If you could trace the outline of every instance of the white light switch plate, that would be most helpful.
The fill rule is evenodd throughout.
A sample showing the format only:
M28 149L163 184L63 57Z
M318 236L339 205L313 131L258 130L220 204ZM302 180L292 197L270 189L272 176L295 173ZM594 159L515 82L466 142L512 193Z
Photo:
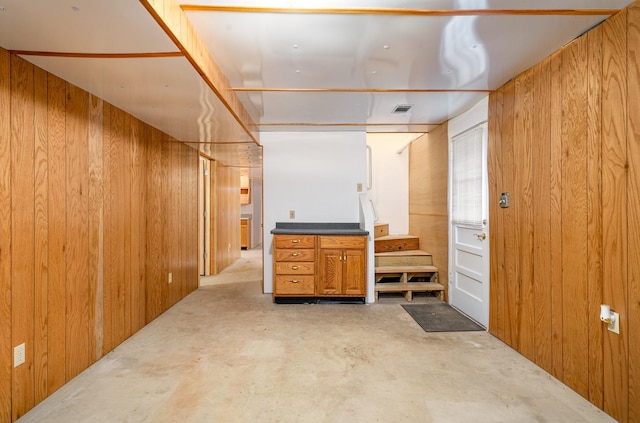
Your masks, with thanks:
M26 360L25 343L22 343L14 348L14 368L20 366L20 365L25 363Z

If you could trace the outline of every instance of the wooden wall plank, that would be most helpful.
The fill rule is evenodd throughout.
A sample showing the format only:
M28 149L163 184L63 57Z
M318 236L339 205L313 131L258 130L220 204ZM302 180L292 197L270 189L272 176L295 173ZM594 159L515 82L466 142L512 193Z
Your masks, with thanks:
M520 309L515 305L519 303L519 288L517 279L518 271L516 235L516 215L518 207L517 196L514 184L515 169L514 160L514 148L515 82L512 80L503 86L503 120L504 124L502 135L503 191L510 193L510 207L503 210L504 234L505 241L504 245L505 289L505 309L504 313L505 328L503 340L517 350L519 347L519 339L517 331Z
M170 286L167 282L168 274L171 270L171 266L170 259L172 250L171 246L173 234L171 230L173 223L171 219L171 202L172 198L171 194L172 170L170 166L171 160L171 142L169 136L163 133L160 143L160 161L161 169L167 169L154 177L161 177L161 214L162 222L161 220L162 234L161 241L162 245L161 262L161 271L159 283L161 287L162 312L172 305L171 301Z
M608 330L604 331L604 410L619 421L628 421L628 356L627 273L627 168L626 133L627 120L626 51L626 12L622 11L609 19L603 25L603 96L606 100L602 107L602 184L603 220L606 224L603 229L603 302L610 305L612 310L620 313L620 336Z
M89 170L88 217L89 239L89 261L88 265L89 271L89 321L94 324L90 328L90 362L92 363L102 357L103 351L103 334L104 312L103 304L104 296L104 268L103 257L104 253L103 224L103 217L104 213L103 206L103 138L104 102L91 94L89 101L89 131L88 160Z
M88 120L89 100L88 93L71 84L67 84L66 123L66 188L67 233L65 254L67 279L66 302L67 309L66 324L66 375L68 381L89 366L90 361L89 354L90 347L89 334L89 287L88 283L89 275L88 264L89 260L88 207L88 181L89 177L88 166Z
M34 68L35 104L34 126L35 132L34 193L35 245L35 276L34 338L35 403L38 403L48 396L48 384L47 380L48 368L47 360L48 336L48 179L47 144L48 140L47 129L47 83L47 73L39 68Z
M562 217L563 221L562 234L562 243L572 247L563 249L562 264L564 273L563 282L563 363L564 382L584 397L588 397L588 348L584 348L588 342L588 321L587 270L587 195L586 188L587 170L586 129L587 105L587 52L585 38L580 38L575 40L562 51L563 60L562 79L564 92L562 108L563 112L562 131Z
M410 145L409 182L410 187L409 196L409 233L419 237L420 247L432 254L433 263L439 270L438 274L440 283L445 287L445 299L448 298L448 267L449 263L448 246L448 165L449 161L448 132L448 125L444 124L439 126L427 135L420 138ZM431 163L431 166L424 166L424 163Z
M148 209L146 225L146 238L151 241L147 242L145 267L146 279L146 295L145 300L146 308L145 312L147 324L163 311L162 281L163 261L163 238L162 213L157 211L163 210L162 193L162 183L164 179L161 164L161 134L158 130L152 129L150 135L149 147L147 153L147 166L146 183L148 199L147 203Z
M640 422L640 353L640 311L640 260L630 258L640 257L640 192L640 97L636 94L640 92L640 2L635 2L628 8L627 25L627 70L628 92L627 105L628 114L627 127L627 155L629 163L628 188L628 219L629 225L627 233L629 241L628 250L629 280L628 317L629 384L628 415L628 422Z
M589 339L588 343L589 357L589 394L588 399L595 405L602 408L603 404L603 379L602 342L603 326L599 318L602 301L602 220L601 165L601 149L602 141L601 137L602 71L602 25L585 35L588 48L588 104L587 159L588 227L587 231L588 243L587 257L588 289L588 305Z
M130 241L131 249L129 258L130 264L131 299L130 303L131 311L131 333L136 332L145 325L145 295L144 272L144 253L145 201L146 197L144 184L145 170L145 140L142 122L132 117L130 123L130 142L129 146L130 162L131 218Z
M515 99L514 158L519 171L515 173L515 191L513 195L517 195L516 226L516 242L518 246L518 266L517 281L520 291L520 312L517 320L520 352L532 361L534 360L534 301L533 278L533 217L532 212L534 207L532 182L533 178L532 147L533 115L533 70L529 69L519 76L515 82Z
M132 333L132 276L131 272L132 242L132 205L132 145L133 141L132 136L132 121L134 118L128 113L120 111L124 115L123 130L120 148L122 173L119 180L119 191L121 208L120 221L121 226L124 230L123 244L121 244L123 249L122 263L124 271L122 284L121 286L123 290L119 292L119 300L124 311L122 325L119 332L118 344L127 339Z
M490 118L488 124L488 171L489 193L489 220L492 226L499 228L504 228L502 208L499 207L499 197L502 191L503 183L502 169L503 165L502 156L502 134L503 122L502 118L503 96L502 90L498 90L490 94L489 101L489 114ZM489 331L499 339L504 339L504 293L505 289L504 270L504 235L502 230L490 231L490 246L495 253L490 255L490 308Z
M48 388L49 395L66 383L66 272L65 249L67 229L66 204L66 156L65 151L66 129L65 117L66 85L64 81L59 78L49 74L48 79L48 220L48 257L49 261L48 272Z
M11 89L10 66L11 57L7 51L0 47L0 322L11 322L12 317L11 294L11 177L12 170L11 149L11 130L10 97ZM7 400L0 402L0 422L11 422L13 352L11 330L11 324L0 324L0 397Z
M552 372L552 345L551 341L552 327L551 317L552 313L551 294L552 290L551 277L551 251L550 247L551 239L551 166L550 162L551 152L551 132L549 124L551 109L551 59L547 59L534 68L533 95L532 149L533 207L533 255L532 266L533 282L534 346L534 362L547 371Z
M114 267L115 265L113 251L115 247L114 242L114 237L112 232L113 220L112 190L111 186L112 162L111 152L112 138L111 113L113 106L105 102L103 106L103 154L102 158L103 164L103 236L103 315L102 338L103 347L102 354L105 355L114 348L116 344L114 340L113 328L114 324L114 294L115 276Z
M640 217L637 205L640 204L640 178L639 174L640 164L640 98L636 95L629 95L628 100L628 110L627 135L628 155L630 162L629 189L629 257L640 257ZM629 330L629 421L640 421L640 356L631 352L640 350L640 337L630 335L640 333L640 263L636 260L629 260L629 306L628 310ZM640 91L640 54L638 50L640 43L640 2L635 2L628 9L627 25L628 33L627 47L628 93L636 93Z
M126 171L124 155L125 141L125 116L124 112L112 106L110 112L109 191L110 222L105 236L109 241L109 249L108 254L111 265L108 270L110 274L110 282L111 342L114 347L127 338L126 326L130 316L126 303L125 254L125 234L128 228L126 224L125 203L126 198L124 177Z
M12 382L12 414L15 421L34 405L34 266L34 127L34 86L33 65L15 56L11 56L11 161L12 165L11 180L11 234L12 256L11 274L12 286L12 314L11 323L12 335L11 344L13 348L25 342L26 356L25 363L13 369Z
M562 239L563 222L562 217L562 140L562 106L563 96L562 73L562 54L559 52L551 56L550 62L551 82L550 106L551 110L549 123L551 134L550 157L550 248L551 260L550 264L551 294L551 301L552 313L551 317L552 331L551 335L552 351L552 366L551 373L561 381L563 377L563 278L562 255L563 250Z

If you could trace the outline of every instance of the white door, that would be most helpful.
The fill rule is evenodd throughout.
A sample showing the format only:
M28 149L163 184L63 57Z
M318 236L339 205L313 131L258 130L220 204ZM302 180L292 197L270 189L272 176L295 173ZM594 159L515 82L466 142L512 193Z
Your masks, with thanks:
M452 137L450 147L450 206L449 219L450 223L449 238L449 303L482 325L487 328L489 316L489 241L487 220L488 212L487 155L487 135L486 122Z

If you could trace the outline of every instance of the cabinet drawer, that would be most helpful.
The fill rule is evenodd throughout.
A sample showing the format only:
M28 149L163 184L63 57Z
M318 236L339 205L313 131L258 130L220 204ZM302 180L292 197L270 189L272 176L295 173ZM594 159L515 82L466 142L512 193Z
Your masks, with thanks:
M275 250L275 261L278 262L287 261L306 262L310 262L315 261L315 249L286 249L282 250Z
M302 276L294 275L279 275L275 277L274 294L279 295L314 295L315 287L315 279L313 275L306 275Z
M315 272L315 262L276 262L275 266L275 270L276 274L290 274L294 275L303 274L309 274L313 275Z
M367 236L319 236L319 248L339 248L341 249L346 248L361 249L365 248Z
M278 248L290 249L311 248L315 248L316 235L277 235L274 237L275 247Z

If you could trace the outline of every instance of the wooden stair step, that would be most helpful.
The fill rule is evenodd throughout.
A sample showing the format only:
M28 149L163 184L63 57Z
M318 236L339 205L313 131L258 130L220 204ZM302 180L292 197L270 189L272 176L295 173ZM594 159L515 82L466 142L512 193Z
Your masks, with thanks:
M379 267L375 267L375 273L426 273L437 272L438 268L434 266L381 266Z
M375 247L375 253L384 252L404 250L419 250L419 237L411 235L390 235L376 238L374 243Z
M429 265L433 265L432 255L430 253L420 250L399 250L401 251L396 251L375 253L375 267L384 266L408 266Z
M388 231L389 225L385 223L375 223L374 226L374 239L379 237L388 236L389 232Z
M434 291L438 293L438 298L442 299L442 295L444 291L444 286L436 282L409 282L407 283L377 283L375 286L375 300L378 301L380 292L384 293L397 292L404 293L406 301L412 301L412 292L430 292Z

